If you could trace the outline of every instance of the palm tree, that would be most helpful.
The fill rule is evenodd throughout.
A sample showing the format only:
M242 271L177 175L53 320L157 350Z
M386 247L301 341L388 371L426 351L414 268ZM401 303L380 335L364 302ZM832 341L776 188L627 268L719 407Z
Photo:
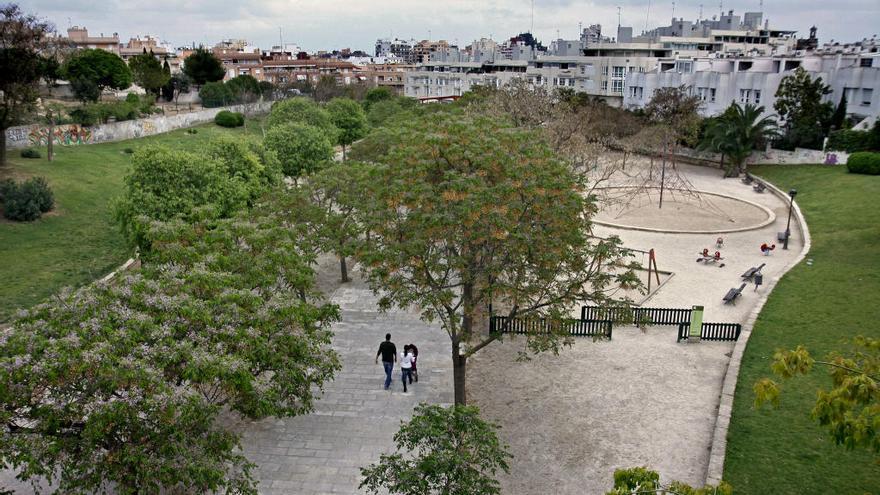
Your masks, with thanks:
M771 116L760 118L764 111L764 106L755 106L748 104L743 107L734 102L722 115L709 124L701 146L704 149L709 149L722 154L722 168L724 155L730 158L729 164L725 169L725 177L733 177L745 171L746 161L756 146L778 135L776 119Z

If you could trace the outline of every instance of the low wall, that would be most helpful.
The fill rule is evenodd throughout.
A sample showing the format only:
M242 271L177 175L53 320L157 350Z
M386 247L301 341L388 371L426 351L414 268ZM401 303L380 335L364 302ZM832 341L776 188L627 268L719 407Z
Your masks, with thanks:
M67 124L54 126L54 144L64 146L88 144L119 141L163 133L212 121L218 112L226 110L252 115L268 112L273 102L269 100L255 103L207 109L170 116L158 115L141 119L90 126L83 126L76 124ZM48 126L38 125L11 127L6 133L8 148L13 149L48 144Z
M747 161L747 165L780 164L845 164L849 154L841 151L826 151L797 148L793 151L771 149L752 153ZM708 164L719 166L721 158L720 154L683 148L678 150L677 154L684 158Z

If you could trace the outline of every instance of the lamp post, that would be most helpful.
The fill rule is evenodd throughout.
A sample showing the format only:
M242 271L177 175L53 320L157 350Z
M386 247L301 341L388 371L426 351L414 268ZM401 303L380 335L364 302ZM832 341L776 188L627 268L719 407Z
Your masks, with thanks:
M788 217L787 224L783 246L783 249L787 250L790 236L790 225L794 199L797 194L797 190L792 188L789 192L790 201Z

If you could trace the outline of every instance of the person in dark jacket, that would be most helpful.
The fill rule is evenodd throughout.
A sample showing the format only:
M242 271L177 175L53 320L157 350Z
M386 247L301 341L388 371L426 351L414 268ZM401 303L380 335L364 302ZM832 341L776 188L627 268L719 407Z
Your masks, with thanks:
M392 375L397 352L395 344L391 342L391 334L387 333L384 342L381 343L378 350L375 361L378 365L378 360L381 355L386 378L384 384L384 389L388 390L392 381Z

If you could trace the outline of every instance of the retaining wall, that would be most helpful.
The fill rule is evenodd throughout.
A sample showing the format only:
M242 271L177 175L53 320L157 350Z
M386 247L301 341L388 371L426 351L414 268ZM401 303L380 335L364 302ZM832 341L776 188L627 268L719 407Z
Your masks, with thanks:
M164 115L157 115L141 119L90 126L83 126L76 124L57 125L54 129L54 141L56 145L67 146L119 141L163 133L212 121L218 112L225 110L252 115L268 112L273 102L269 100L255 103L214 108L168 116ZM48 141L48 127L41 125L29 125L9 128L6 133L8 148L12 149L33 146L46 145Z
M748 165L779 164L845 164L849 154L842 151L826 151L797 148L793 151L771 149L764 151L758 151L751 154L747 161ZM681 157L716 166L720 166L721 154L682 148L676 151Z

